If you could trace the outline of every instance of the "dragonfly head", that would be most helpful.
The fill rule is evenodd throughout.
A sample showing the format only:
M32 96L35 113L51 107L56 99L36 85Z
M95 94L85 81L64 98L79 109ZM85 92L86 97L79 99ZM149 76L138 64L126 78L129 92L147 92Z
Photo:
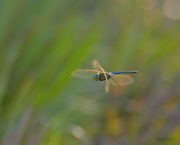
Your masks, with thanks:
M97 72L93 77L93 78L95 81L99 80L99 74Z

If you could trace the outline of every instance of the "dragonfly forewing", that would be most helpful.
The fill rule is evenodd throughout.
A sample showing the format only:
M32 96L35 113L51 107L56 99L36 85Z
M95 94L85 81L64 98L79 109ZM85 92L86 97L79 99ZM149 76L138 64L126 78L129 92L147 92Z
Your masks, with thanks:
M94 59L92 62L93 68L96 70L104 71L105 72L101 65L99 64L98 60Z
M78 70L74 70L71 74L71 76L79 78L90 79L88 78L93 78L94 74L99 72L99 70L84 69L83 69L76 69Z

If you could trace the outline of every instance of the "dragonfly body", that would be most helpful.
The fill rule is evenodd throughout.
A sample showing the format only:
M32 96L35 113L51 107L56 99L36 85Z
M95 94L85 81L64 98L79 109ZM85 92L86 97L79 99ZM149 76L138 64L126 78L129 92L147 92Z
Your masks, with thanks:
M97 81L105 81L107 77L108 81L113 75L118 75L123 74L121 75L126 74L131 74L140 72L138 71L122 71L120 72L108 72L110 73L106 72L105 75L103 72L95 73L95 75L93 77L94 80ZM105 76L106 74L106 78Z
M129 71L113 72L105 72L103 68L101 66L97 60L93 60L92 63L94 69L79 69L75 70L70 74L74 77L82 78L87 79L92 78L96 81L106 81L105 89L107 93L108 91L109 93L109 83L113 84L114 85L127 85L132 83L133 81L133 77L130 75L136 73L140 72L138 71L133 71L135 70Z
M107 79L105 78L110 79L112 75L109 73L104 74L103 72L98 72L100 73L96 73L93 78L95 81L105 81ZM105 77L105 75L106 75L106 76Z

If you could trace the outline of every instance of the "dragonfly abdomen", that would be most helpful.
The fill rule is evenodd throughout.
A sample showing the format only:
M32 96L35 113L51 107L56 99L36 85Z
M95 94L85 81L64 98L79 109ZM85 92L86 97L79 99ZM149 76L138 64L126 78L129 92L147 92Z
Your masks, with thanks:
M116 72L112 72L112 74L129 74L138 73L140 71L136 71L134 70L132 71L126 71Z

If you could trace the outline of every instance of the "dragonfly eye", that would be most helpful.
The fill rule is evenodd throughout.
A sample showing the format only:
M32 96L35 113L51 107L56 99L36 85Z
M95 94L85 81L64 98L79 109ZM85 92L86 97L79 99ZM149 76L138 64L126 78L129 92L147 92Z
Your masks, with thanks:
M95 74L93 78L96 82L99 78L99 75L97 74Z

